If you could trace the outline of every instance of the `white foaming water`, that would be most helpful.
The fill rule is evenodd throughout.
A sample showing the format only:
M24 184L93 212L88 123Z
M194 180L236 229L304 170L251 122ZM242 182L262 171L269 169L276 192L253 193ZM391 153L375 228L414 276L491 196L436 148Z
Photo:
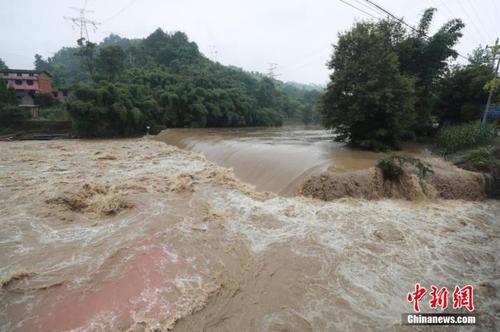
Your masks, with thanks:
M500 207L498 202L443 201L414 203L396 200L368 201L350 199L327 203L298 197L286 198L255 192L200 156L147 140L73 141L52 143L24 142L0 145L0 161L2 166L0 198L6 203L0 210L0 218L3 228L0 238L0 273L8 277L0 295L0 330L102 331L146 327L183 331L370 330L399 329L400 313L411 311L405 297L416 282L450 287L470 283L476 287L482 329L493 330L497 327L495 308L498 304L499 264L497 257ZM73 164L70 172L60 173L60 159ZM43 163L42 177L33 165ZM112 202L103 209L99 201Z
M363 169L372 166L384 154L364 151L355 151L347 148L342 144L333 142L333 136L330 131L318 127L290 126L275 128L169 129L162 132L155 138L181 148L203 154L210 160L215 162L219 165L233 168L236 176L243 181L255 185L257 190L270 191L288 196L294 195L300 183L309 176L320 173L328 168L333 168L339 172ZM409 151L417 152L423 149L412 147Z

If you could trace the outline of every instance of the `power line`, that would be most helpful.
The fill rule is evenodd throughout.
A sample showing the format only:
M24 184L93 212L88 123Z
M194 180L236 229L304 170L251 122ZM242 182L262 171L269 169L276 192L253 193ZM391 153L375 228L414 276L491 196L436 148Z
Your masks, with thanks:
M485 27L482 20L481 21L481 17L476 10L476 7L474 6L472 1L469 1L468 3L471 8L472 8L473 14L477 19L477 20L479 23L479 25L490 39L492 36L487 28L485 28Z
M360 0L352 0L354 1L365 8L370 10L371 11L375 13L375 15L380 15L385 16L384 14L377 10L377 9L370 6Z
M375 3L370 0L364 0L368 3L372 5L378 9L382 11L394 19L398 21L416 32L418 32L418 30L409 24L407 23L402 19L396 16L384 8L379 5Z
M289 63L284 66L281 66L281 69L285 68L286 69L296 69L297 66L302 67L304 63L309 63L311 59L318 55L319 53L331 48L331 45L327 45L329 46L324 46L306 54Z
M496 8L495 0L492 0L492 4L490 7L491 10L488 10L488 14L491 15L491 22L494 22L500 20L500 14L498 17L499 11L497 7Z
M117 17L130 8L137 0L131 0L128 4L119 10L114 14L102 21L102 23L106 23L111 20Z
M439 1L446 10L451 16L450 17L456 17L459 15L455 15L455 14L451 9L446 3L445 1L441 0L439 0ZM459 56L464 59L468 61L469 61L469 58L462 55L457 52L458 56ZM479 32L476 26L475 28L478 33L482 33L480 31Z
M449 13L452 16L450 17L454 17L456 16L447 5L445 1L441 0L439 0L439 1Z
M462 4L460 0L457 1L462 10L478 33L482 35L482 37L486 37L486 39L488 39L490 38L482 33L484 32L480 29L479 28L477 24L476 26L475 20L470 17L467 11Z
M381 6L370 0L363 0L370 4L374 6L388 15L392 18L398 21L411 29L416 32L420 32L420 31L411 25L409 24L401 18L396 17L396 16ZM455 51L458 56L464 59L469 61L469 58ZM426 38L430 38L429 36L425 35L423 36Z
M377 17L357 7L351 4L344 0L338 0L349 6L375 19L379 19L379 17Z
M499 15L499 20L500 18L500 11L496 4L495 0L489 0L492 2L493 8L494 8L497 15Z

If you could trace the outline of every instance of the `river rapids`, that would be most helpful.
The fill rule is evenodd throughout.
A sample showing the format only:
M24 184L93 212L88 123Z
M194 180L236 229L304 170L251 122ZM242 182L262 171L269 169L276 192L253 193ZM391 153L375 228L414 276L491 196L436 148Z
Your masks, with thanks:
M147 138L120 140L76 140L41 142L8 142L0 144L0 331L239 331L412 331L420 329L401 325L401 314L413 311L406 297L416 284L448 286L471 284L475 287L475 303L478 326L456 328L463 330L498 330L500 313L499 242L500 203L496 201L434 200L412 201L397 199L370 200L345 198L328 202L302 197L281 196L260 190L239 180L230 169L219 166L202 155ZM305 170L297 168L293 172L299 176Z

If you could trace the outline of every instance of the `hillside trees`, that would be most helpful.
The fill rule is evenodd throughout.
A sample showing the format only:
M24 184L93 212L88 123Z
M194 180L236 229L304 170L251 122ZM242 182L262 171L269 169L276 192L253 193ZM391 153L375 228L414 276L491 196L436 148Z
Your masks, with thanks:
M305 92L303 96L303 106L301 110L301 119L303 123L307 125L312 123L316 124L320 122L320 114L318 110L318 104L321 95L321 91L317 90L311 90Z
M112 45L100 49L98 57L96 60L96 64L97 70L105 79L112 81L116 79L123 71L125 67L125 62L126 54L120 46L116 45Z
M305 100L287 93L281 82L246 72L239 68L213 62L200 53L197 45L181 32L168 33L158 29L144 39L126 39L112 34L100 44L96 45L83 40L79 41L80 48L64 48L45 61L42 57L37 57L35 61L37 68L55 72L55 85L67 85L76 82L92 82L96 84L79 84L75 86L76 93L68 102L67 108L75 121L82 121L82 125L77 125L79 134L92 136L107 135L125 135L146 130L144 126L193 127L261 126L281 125L285 118L299 117ZM139 94L136 98L149 100L148 108L123 102L122 94L113 94L120 105L126 108L133 107L145 116L139 121L127 122L123 130L108 124L97 124L101 122L115 121L108 104L102 104L99 98L83 98L91 91L101 91L101 87L107 91L117 89L125 95ZM81 66L74 67L74 59L80 62ZM95 105L96 114L90 114L92 109L91 105ZM86 122L84 114L94 120ZM101 93L94 93L99 96L108 95ZM79 79L74 81L72 75Z
M8 69L8 67L2 59L0 57L0 71Z
M73 125L75 132L79 135L87 137L120 136L128 136L144 132L145 122L154 123L157 116L155 112L158 106L150 97L147 91L137 86L131 85L115 84L108 82L99 82L101 83L83 84L77 85L73 94L64 105L73 120Z

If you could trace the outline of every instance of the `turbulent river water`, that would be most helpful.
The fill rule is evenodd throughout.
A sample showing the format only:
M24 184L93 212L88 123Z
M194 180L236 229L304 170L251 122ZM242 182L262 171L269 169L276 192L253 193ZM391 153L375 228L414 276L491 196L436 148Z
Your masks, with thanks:
M366 151L352 150L339 143L334 142L332 132L317 127L297 126L286 126L273 128L239 128L217 129L168 129L158 135L158 140L192 151L202 153L210 160L222 166L233 168L236 176L243 181L255 185L257 190L266 190L285 195L293 195L302 181L311 175L320 173L328 169L339 172L363 169L373 166L384 154ZM424 149L416 146L407 146L407 152L417 153Z
M374 154L349 151L327 140L329 134L322 130L285 129L206 131L168 130L160 135L160 139L193 151L188 151L151 139L103 140L67 140L47 142L0 142L0 331L251 331L413 331L417 329L401 325L401 314L413 310L406 296L418 282L427 287L473 284L476 298L477 330L499 330L500 263L498 257L500 226L500 205L498 201L433 200L428 201L341 199L328 202L297 196L292 197L263 192L239 181L248 177L258 188L290 193L291 186L305 174L332 166L339 171L369 166L378 156ZM209 160L233 167L237 177L230 171ZM424 311L429 311L427 299L420 303ZM475 328L450 328L467 331Z

